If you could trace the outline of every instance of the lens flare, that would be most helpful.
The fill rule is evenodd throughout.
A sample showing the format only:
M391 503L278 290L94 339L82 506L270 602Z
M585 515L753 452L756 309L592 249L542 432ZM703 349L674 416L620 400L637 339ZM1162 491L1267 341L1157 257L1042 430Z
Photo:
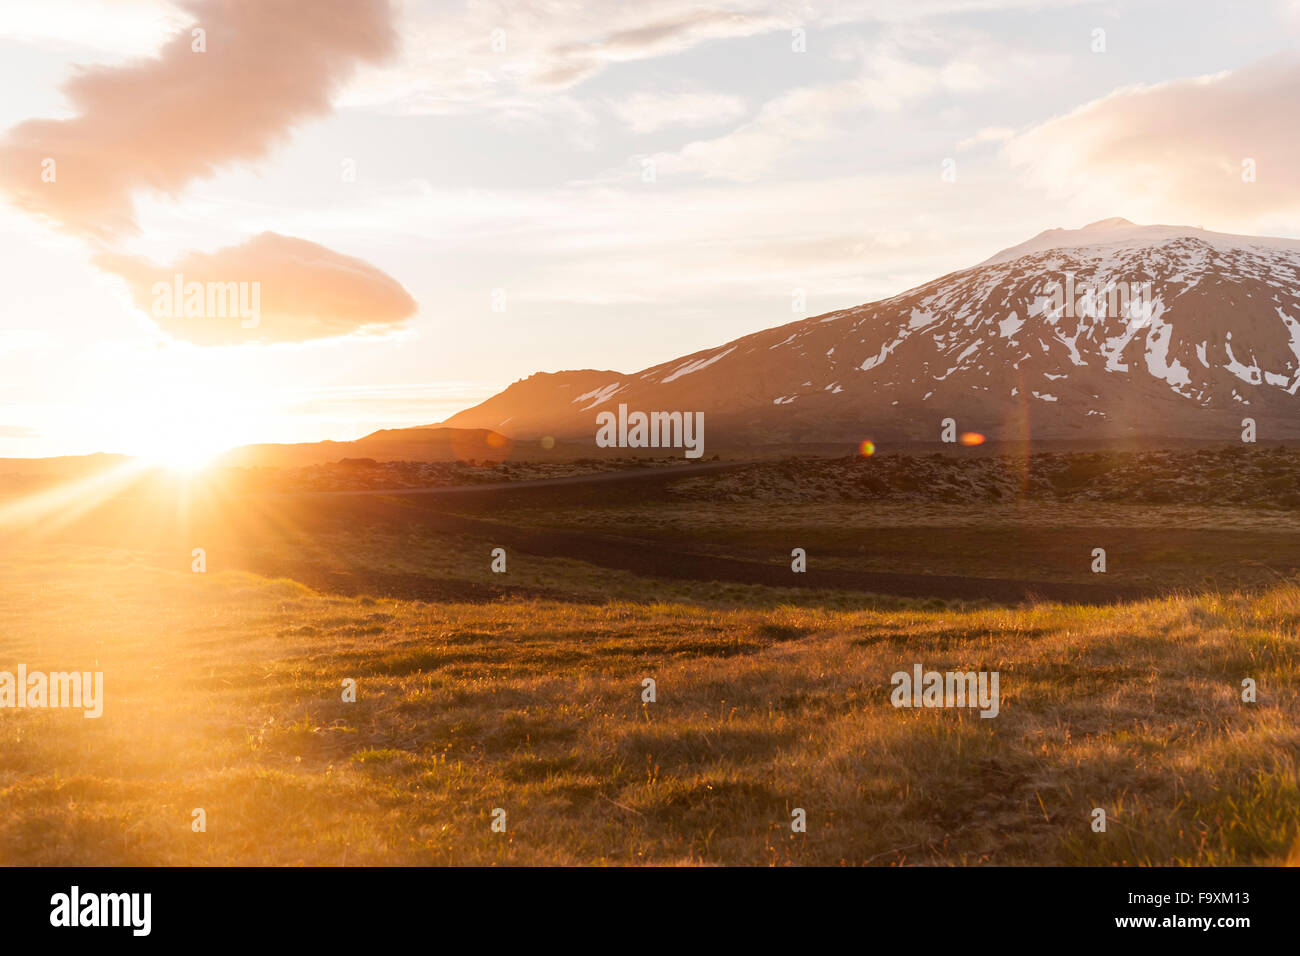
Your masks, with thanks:
M859 446L859 453L864 457L870 457L875 454L876 447L873 441L865 440Z
M983 444L986 440L984 435L976 432L968 432L960 434L960 442L966 446L975 446Z

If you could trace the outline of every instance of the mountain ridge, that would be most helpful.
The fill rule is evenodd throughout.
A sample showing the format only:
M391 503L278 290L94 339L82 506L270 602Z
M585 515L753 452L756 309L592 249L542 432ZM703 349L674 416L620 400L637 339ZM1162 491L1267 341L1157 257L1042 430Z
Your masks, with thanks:
M634 409L704 411L713 434L748 442L851 441L866 439L937 440L942 419L955 418L959 427L1003 438L1089 439L1140 435L1239 438L1242 417L1255 417L1268 438L1300 438L1300 241L1209 232L1198 227L1137 225L1116 216L1075 230L1049 230L980 262L882 300L793 321L628 374L590 370L533 375L439 425L492 428L515 438L594 436L596 413L625 404Z

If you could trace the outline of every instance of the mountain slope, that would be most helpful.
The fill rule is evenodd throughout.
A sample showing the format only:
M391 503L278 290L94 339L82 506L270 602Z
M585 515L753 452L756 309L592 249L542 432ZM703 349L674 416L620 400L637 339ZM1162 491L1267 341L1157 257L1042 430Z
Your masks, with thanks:
M515 438L595 436L595 414L625 403L631 411L704 411L710 438L765 443L890 439L937 440L944 417L994 438L1092 439L1131 436L1239 439L1243 416L1257 420L1261 438L1300 437L1300 241L1225 235L1190 227L1137 225L1112 218L1077 230L1050 230L979 264L888 299L786 324L628 375L590 370L531 376L443 424L494 429ZM1053 288L1073 289L1068 304Z

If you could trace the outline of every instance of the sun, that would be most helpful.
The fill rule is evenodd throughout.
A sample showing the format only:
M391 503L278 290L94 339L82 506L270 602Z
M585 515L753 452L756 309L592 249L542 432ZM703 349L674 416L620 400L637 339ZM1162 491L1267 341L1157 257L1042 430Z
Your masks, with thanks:
M222 451L226 450L229 446L202 441L181 441L143 452L140 456L145 462L178 474L193 475L207 468Z
M129 444L134 455L145 463L179 474L192 475L210 466L221 453L249 440L249 421L234 409L221 402L194 401L191 396L189 401L177 403L153 415L141 417Z
M112 423L99 434L102 445L110 450L123 452L146 466L161 468L180 475L192 475L208 468L226 450L253 442L268 412L265 404L246 400L226 389L180 385L172 381L162 382L154 380L151 399L146 402L134 397L131 402L106 403L103 410Z

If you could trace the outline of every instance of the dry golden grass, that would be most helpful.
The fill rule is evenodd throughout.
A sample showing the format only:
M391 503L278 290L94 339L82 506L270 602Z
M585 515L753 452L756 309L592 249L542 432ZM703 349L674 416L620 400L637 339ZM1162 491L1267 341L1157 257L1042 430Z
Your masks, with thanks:
M728 609L703 603L557 603L521 600L454 605L325 596L290 582L232 572L197 575L160 569L133 552L51 549L0 560L0 669L103 669L106 705L99 721L59 710L0 711L0 862L11 864L557 864L600 863L860 864L1279 863L1288 859L1299 829L1300 587L1283 584L1261 596L1207 594L1105 608L1042 605L1015 609L899 607L849 611L789 606ZM973 711L893 709L889 675L916 662L932 669L997 670L1001 675L1001 715L988 721ZM1089 813L1098 806L1110 814L1107 833L1092 833ZM1259 702L1241 703L1240 681L1258 681ZM808 833L791 833L790 812L807 810ZM641 703L644 677L658 681L658 702ZM344 678L358 680L358 702L341 701ZM206 810L207 832L191 832L191 810ZM507 832L491 832L490 813L507 810Z

